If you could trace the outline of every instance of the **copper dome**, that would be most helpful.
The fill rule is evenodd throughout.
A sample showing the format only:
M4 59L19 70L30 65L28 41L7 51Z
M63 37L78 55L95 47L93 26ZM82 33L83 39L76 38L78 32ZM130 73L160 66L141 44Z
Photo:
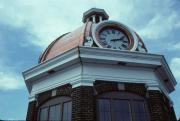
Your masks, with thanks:
M40 57L39 59L39 63L41 63L52 58L53 58L58 55L64 53L64 52L69 50L75 47L83 45L85 38L90 35L90 33L92 22L87 22L87 23L75 30L71 32L64 34L52 42L43 53Z

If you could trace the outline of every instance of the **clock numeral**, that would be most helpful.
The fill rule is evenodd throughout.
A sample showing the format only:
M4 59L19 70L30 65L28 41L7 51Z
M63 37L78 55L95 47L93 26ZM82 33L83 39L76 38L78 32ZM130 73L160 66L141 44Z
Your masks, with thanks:
M99 36L106 36L104 37L108 36L104 33L103 33Z
M127 46L128 46L128 43L122 43Z
M111 48L111 46L109 45L107 45L107 48Z
M112 29L112 34L115 34L115 30Z
M105 41L100 41L105 45L107 45L107 42Z
M117 31L117 35L121 34L119 33L121 32Z
M122 44L122 45L125 49L127 46L128 45Z
M111 33L107 30L106 29L107 34L109 34Z
M105 38L100 38L100 40L105 40Z

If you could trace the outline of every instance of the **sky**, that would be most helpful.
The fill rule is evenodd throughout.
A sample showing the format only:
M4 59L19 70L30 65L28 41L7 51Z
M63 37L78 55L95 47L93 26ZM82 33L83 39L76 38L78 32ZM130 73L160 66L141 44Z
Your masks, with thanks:
M149 53L152 53L164 55L178 83L174 92L170 94L172 99L177 117L180 117L180 6L180 0L0 0L0 119L25 119L26 117L28 102L28 92L22 77L22 72L38 64L38 58L43 51L50 43L61 35L68 32L72 31L82 25L82 16L85 11L93 7L102 8L109 14L111 20L118 21L128 26L137 32L143 40L147 48Z

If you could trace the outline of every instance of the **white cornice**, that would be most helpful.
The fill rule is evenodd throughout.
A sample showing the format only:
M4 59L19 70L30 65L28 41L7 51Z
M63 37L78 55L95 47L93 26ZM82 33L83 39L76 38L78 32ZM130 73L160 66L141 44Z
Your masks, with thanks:
M51 70L57 71L62 69L65 68L65 67L73 64L79 62L79 53L78 48L74 48L60 55L55 57L55 58L48 60L26 71L25 71L22 73L27 87L29 91L31 90L31 86L32 82L38 79L49 75L48 71L49 72Z
M80 47L80 54L81 58L85 60L86 61L90 61L89 59L97 61L95 62L100 62L96 60L103 60L104 62L106 61L122 62L138 64L153 65L157 66L162 64L161 63L160 59L162 58L162 55L150 54L137 52L133 51L134 52L126 51L116 50L112 49L98 48L84 47Z
M121 65L132 66L150 68L159 68L161 72L165 72L165 74L170 82L171 91L174 90L174 86L176 85L176 81L164 57L165 56L154 54L135 52L125 51L109 49L99 48L85 47L81 46L72 49L68 51L38 65L24 72L23 71L23 75L24 79L29 91L31 90L32 82L49 75L49 73L48 72L52 70L56 72L57 71L61 70L70 66L73 64L82 62L93 63L98 63L117 64Z
M161 69L160 70L166 73L166 74L173 84L174 85L178 84L177 83L166 61L166 60L163 55L154 54L137 52L136 51L130 52L132 51L124 51L120 50L108 49L96 48L90 49L90 47L80 47L80 55L82 59L83 60L88 62L89 61L93 61L97 63L99 62L102 63L108 62L106 63L112 63L116 64L120 62L125 62L127 65L132 66L132 65L139 66L158 68L161 67ZM96 61L99 60L101 61Z

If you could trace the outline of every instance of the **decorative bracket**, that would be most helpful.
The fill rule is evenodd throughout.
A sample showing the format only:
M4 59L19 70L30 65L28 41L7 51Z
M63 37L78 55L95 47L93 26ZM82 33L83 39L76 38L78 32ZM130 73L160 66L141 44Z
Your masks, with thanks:
M84 44L84 46L91 47L92 47L93 43L93 41L92 37L88 36L88 38L87 36Z

